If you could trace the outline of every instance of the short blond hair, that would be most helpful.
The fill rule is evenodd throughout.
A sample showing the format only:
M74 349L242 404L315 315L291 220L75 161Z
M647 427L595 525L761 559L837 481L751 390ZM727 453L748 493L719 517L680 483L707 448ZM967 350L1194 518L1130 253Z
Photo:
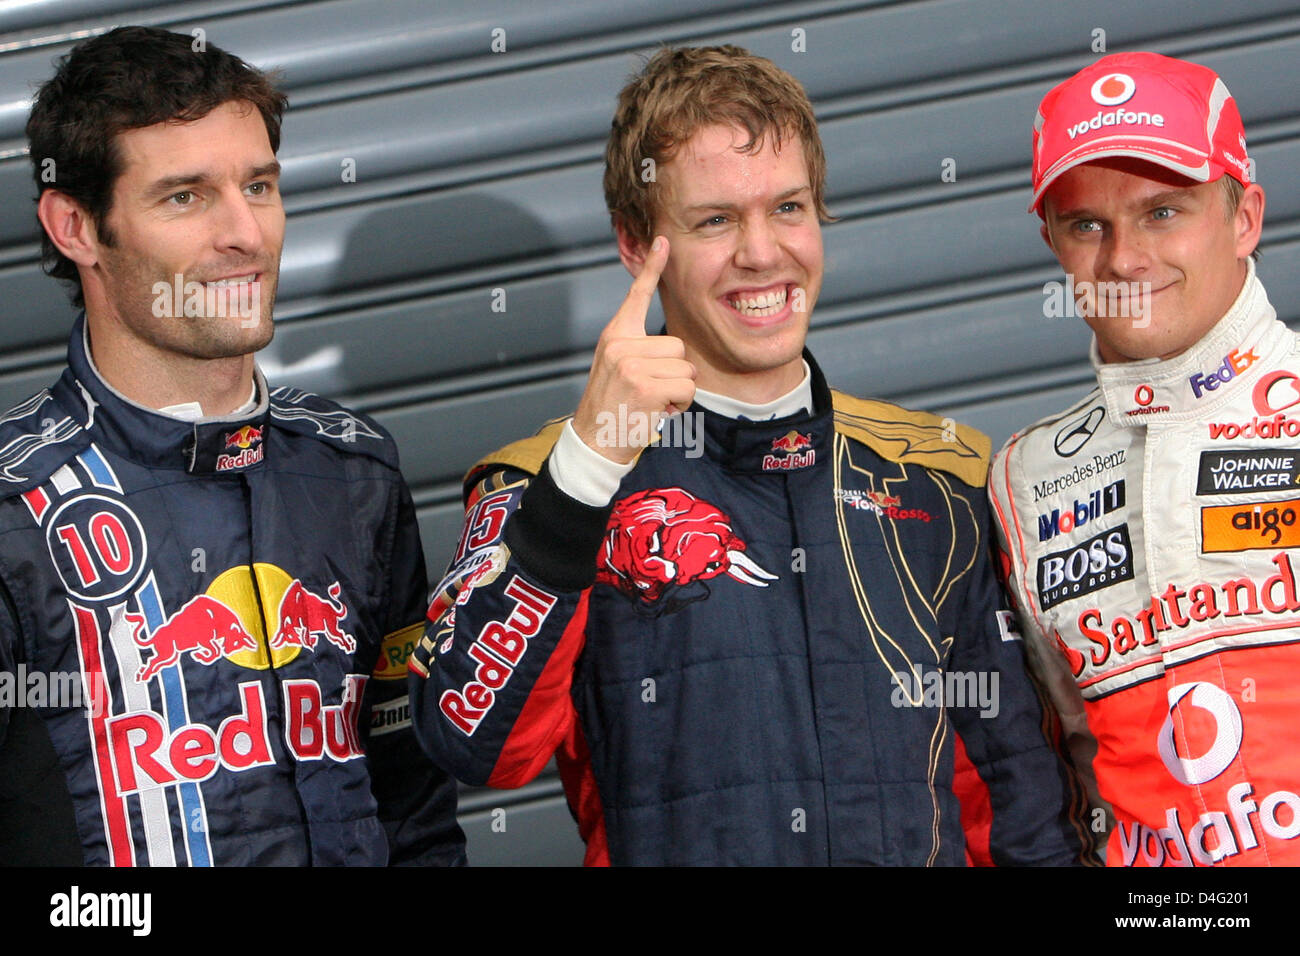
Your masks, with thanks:
M642 71L621 90L607 145L603 185L612 224L646 245L652 238L657 182L644 172L672 159L678 149L700 129L718 124L744 129L750 138L738 148L749 153L759 151L770 137L774 149L796 137L802 144L815 210L822 221L831 220L824 201L826 166L824 152L811 103L800 82L770 61L732 44L714 47L662 48L649 58Z

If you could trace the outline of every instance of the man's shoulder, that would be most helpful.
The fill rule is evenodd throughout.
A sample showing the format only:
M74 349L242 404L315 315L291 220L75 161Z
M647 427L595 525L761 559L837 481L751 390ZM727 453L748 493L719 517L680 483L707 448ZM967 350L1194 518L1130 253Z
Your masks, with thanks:
M986 481L991 445L991 439L976 429L927 412L911 410L884 401L858 398L832 389L835 431L869 447L884 459L950 473L971 487L983 487Z
M269 396L269 414L276 427L323 443L343 454L358 455L379 461L396 470L399 465L396 443L384 427L367 415L350 409L337 402L297 388L282 386L270 390Z
M90 444L90 439L79 421L59 404L48 389L43 389L0 415L0 497L8 497L25 492L39 485Z
M534 435L513 442L480 459L467 471L466 478L467 484L480 478L489 472L508 468L524 472L531 476L537 475L563 430L569 416L547 421Z

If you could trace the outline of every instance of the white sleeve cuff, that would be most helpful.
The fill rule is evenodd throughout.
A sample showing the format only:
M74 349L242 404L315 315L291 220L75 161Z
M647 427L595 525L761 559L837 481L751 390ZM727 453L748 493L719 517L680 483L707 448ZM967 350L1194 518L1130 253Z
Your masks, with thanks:
M604 507L609 505L625 476L634 468L635 461L624 465L611 461L587 446L577 434L571 419L566 424L547 461L551 477L558 489L570 497L592 507Z

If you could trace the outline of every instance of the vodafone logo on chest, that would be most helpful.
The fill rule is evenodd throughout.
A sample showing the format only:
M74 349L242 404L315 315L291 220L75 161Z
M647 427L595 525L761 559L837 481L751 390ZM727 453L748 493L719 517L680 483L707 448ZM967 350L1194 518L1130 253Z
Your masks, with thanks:
M1123 865L1133 866L1140 852L1148 866L1186 866L1215 864L1260 847L1262 837L1288 841L1300 835L1300 796L1283 788L1259 798L1251 781L1241 781L1226 789L1225 804L1211 804L1206 813L1188 812L1188 806L1167 808L1164 827L1153 827L1136 821L1120 822L1117 830ZM1172 778L1183 786L1200 788L1220 777L1238 758L1246 732L1239 705L1225 689L1204 680L1170 686L1167 694L1168 712L1156 738L1157 753ZM1199 711L1199 722L1213 721L1213 738L1199 740L1196 753L1188 752L1188 741L1178 739L1193 722L1193 711ZM1206 796L1202 793L1194 797L1197 807Z
M1252 402L1257 415L1246 422L1207 422L1210 440L1235 440L1241 438L1255 438L1271 440L1300 437L1300 419L1286 413L1300 404L1300 375L1283 369L1273 371L1261 376L1252 390Z

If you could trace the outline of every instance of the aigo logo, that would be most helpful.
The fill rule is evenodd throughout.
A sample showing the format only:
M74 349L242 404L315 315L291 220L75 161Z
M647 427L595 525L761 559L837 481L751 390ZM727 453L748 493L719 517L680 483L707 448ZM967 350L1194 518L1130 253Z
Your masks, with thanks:
M1166 768L1174 779L1185 785L1201 785L1220 775L1235 759L1243 739L1243 724L1239 710L1231 697L1222 688L1208 682L1198 681L1175 686L1168 691L1168 713L1157 737L1157 749ZM1174 715L1180 708L1195 707L1208 713L1215 720L1215 737L1209 748L1199 757L1186 757L1178 753L1174 728ZM1186 719L1180 719L1180 725L1186 725Z
M1124 103L1131 99L1136 90L1136 85L1132 78L1126 74L1120 73L1112 73L1101 77L1091 86L1090 94L1093 100L1101 106L1116 106Z

